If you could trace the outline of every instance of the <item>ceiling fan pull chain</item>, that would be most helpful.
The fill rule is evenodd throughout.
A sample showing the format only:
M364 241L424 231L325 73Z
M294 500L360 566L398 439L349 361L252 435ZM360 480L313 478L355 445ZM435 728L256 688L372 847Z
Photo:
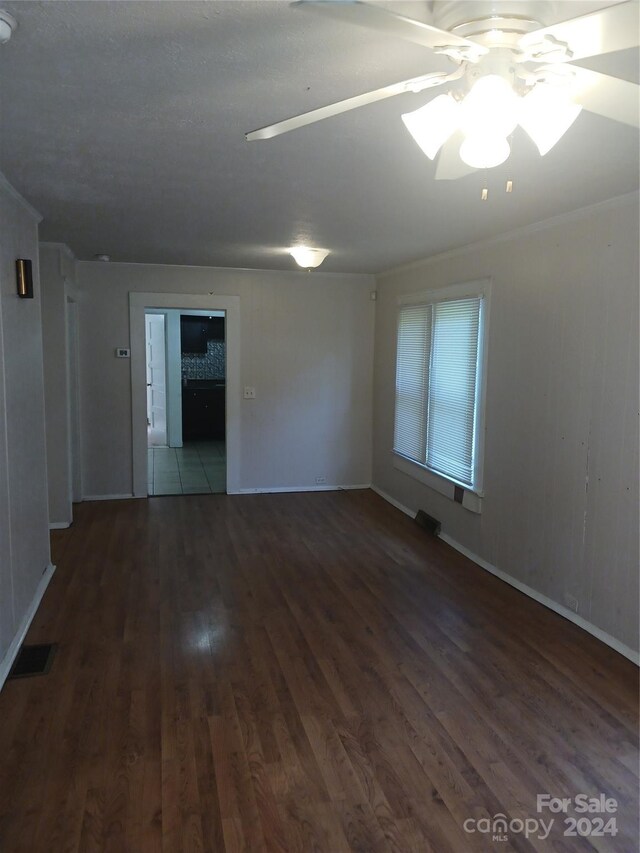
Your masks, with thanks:
M481 201L488 201L489 190L488 185L489 182L488 177L488 170L483 168L483 179L481 193Z

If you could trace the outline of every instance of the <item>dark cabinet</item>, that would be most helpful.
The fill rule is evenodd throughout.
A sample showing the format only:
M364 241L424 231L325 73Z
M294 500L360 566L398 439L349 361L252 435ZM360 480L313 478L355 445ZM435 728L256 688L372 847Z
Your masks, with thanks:
M224 317L214 317L210 318L197 316L184 315L180 317L181 333L181 353L196 353L203 354L207 352L207 344L208 340L224 341Z
M207 341L204 321L198 317L181 317L181 351L184 353L206 353L207 349Z
M208 388L195 388L184 387L182 393L182 417L183 441L225 440L225 390L224 386Z
M208 320L208 338L213 341L222 342L225 340L225 332L224 325L225 321L224 317L214 317Z

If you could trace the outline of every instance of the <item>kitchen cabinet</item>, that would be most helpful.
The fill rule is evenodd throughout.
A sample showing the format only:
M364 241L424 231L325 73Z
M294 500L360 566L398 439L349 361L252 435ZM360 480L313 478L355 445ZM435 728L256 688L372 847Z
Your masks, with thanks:
M224 341L224 317L207 317L188 315L181 315L180 319L181 335L181 353L202 354L207 353L207 344L209 340L218 341Z
M214 317L207 320L208 324L208 339L219 342L224 342L225 338L225 331L224 327L225 321L224 317Z
M194 380L182 388L182 419L183 441L197 441L212 440L221 441L225 439L225 387L224 383L206 380L198 381Z

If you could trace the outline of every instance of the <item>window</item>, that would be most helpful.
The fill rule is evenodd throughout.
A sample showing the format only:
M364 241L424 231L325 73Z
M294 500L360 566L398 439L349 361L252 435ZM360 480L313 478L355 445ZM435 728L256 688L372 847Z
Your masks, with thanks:
M398 317L394 451L402 457L474 492L481 492L481 426L487 309L489 282L476 282L401 299Z

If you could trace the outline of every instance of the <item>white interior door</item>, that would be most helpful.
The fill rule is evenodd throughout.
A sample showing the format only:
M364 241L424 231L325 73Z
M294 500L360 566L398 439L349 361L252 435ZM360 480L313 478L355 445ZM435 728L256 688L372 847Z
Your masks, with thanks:
M165 345L165 318L163 314L147 314L145 318L146 324L147 408L147 416L150 429L150 440L155 445L167 445L166 384Z

